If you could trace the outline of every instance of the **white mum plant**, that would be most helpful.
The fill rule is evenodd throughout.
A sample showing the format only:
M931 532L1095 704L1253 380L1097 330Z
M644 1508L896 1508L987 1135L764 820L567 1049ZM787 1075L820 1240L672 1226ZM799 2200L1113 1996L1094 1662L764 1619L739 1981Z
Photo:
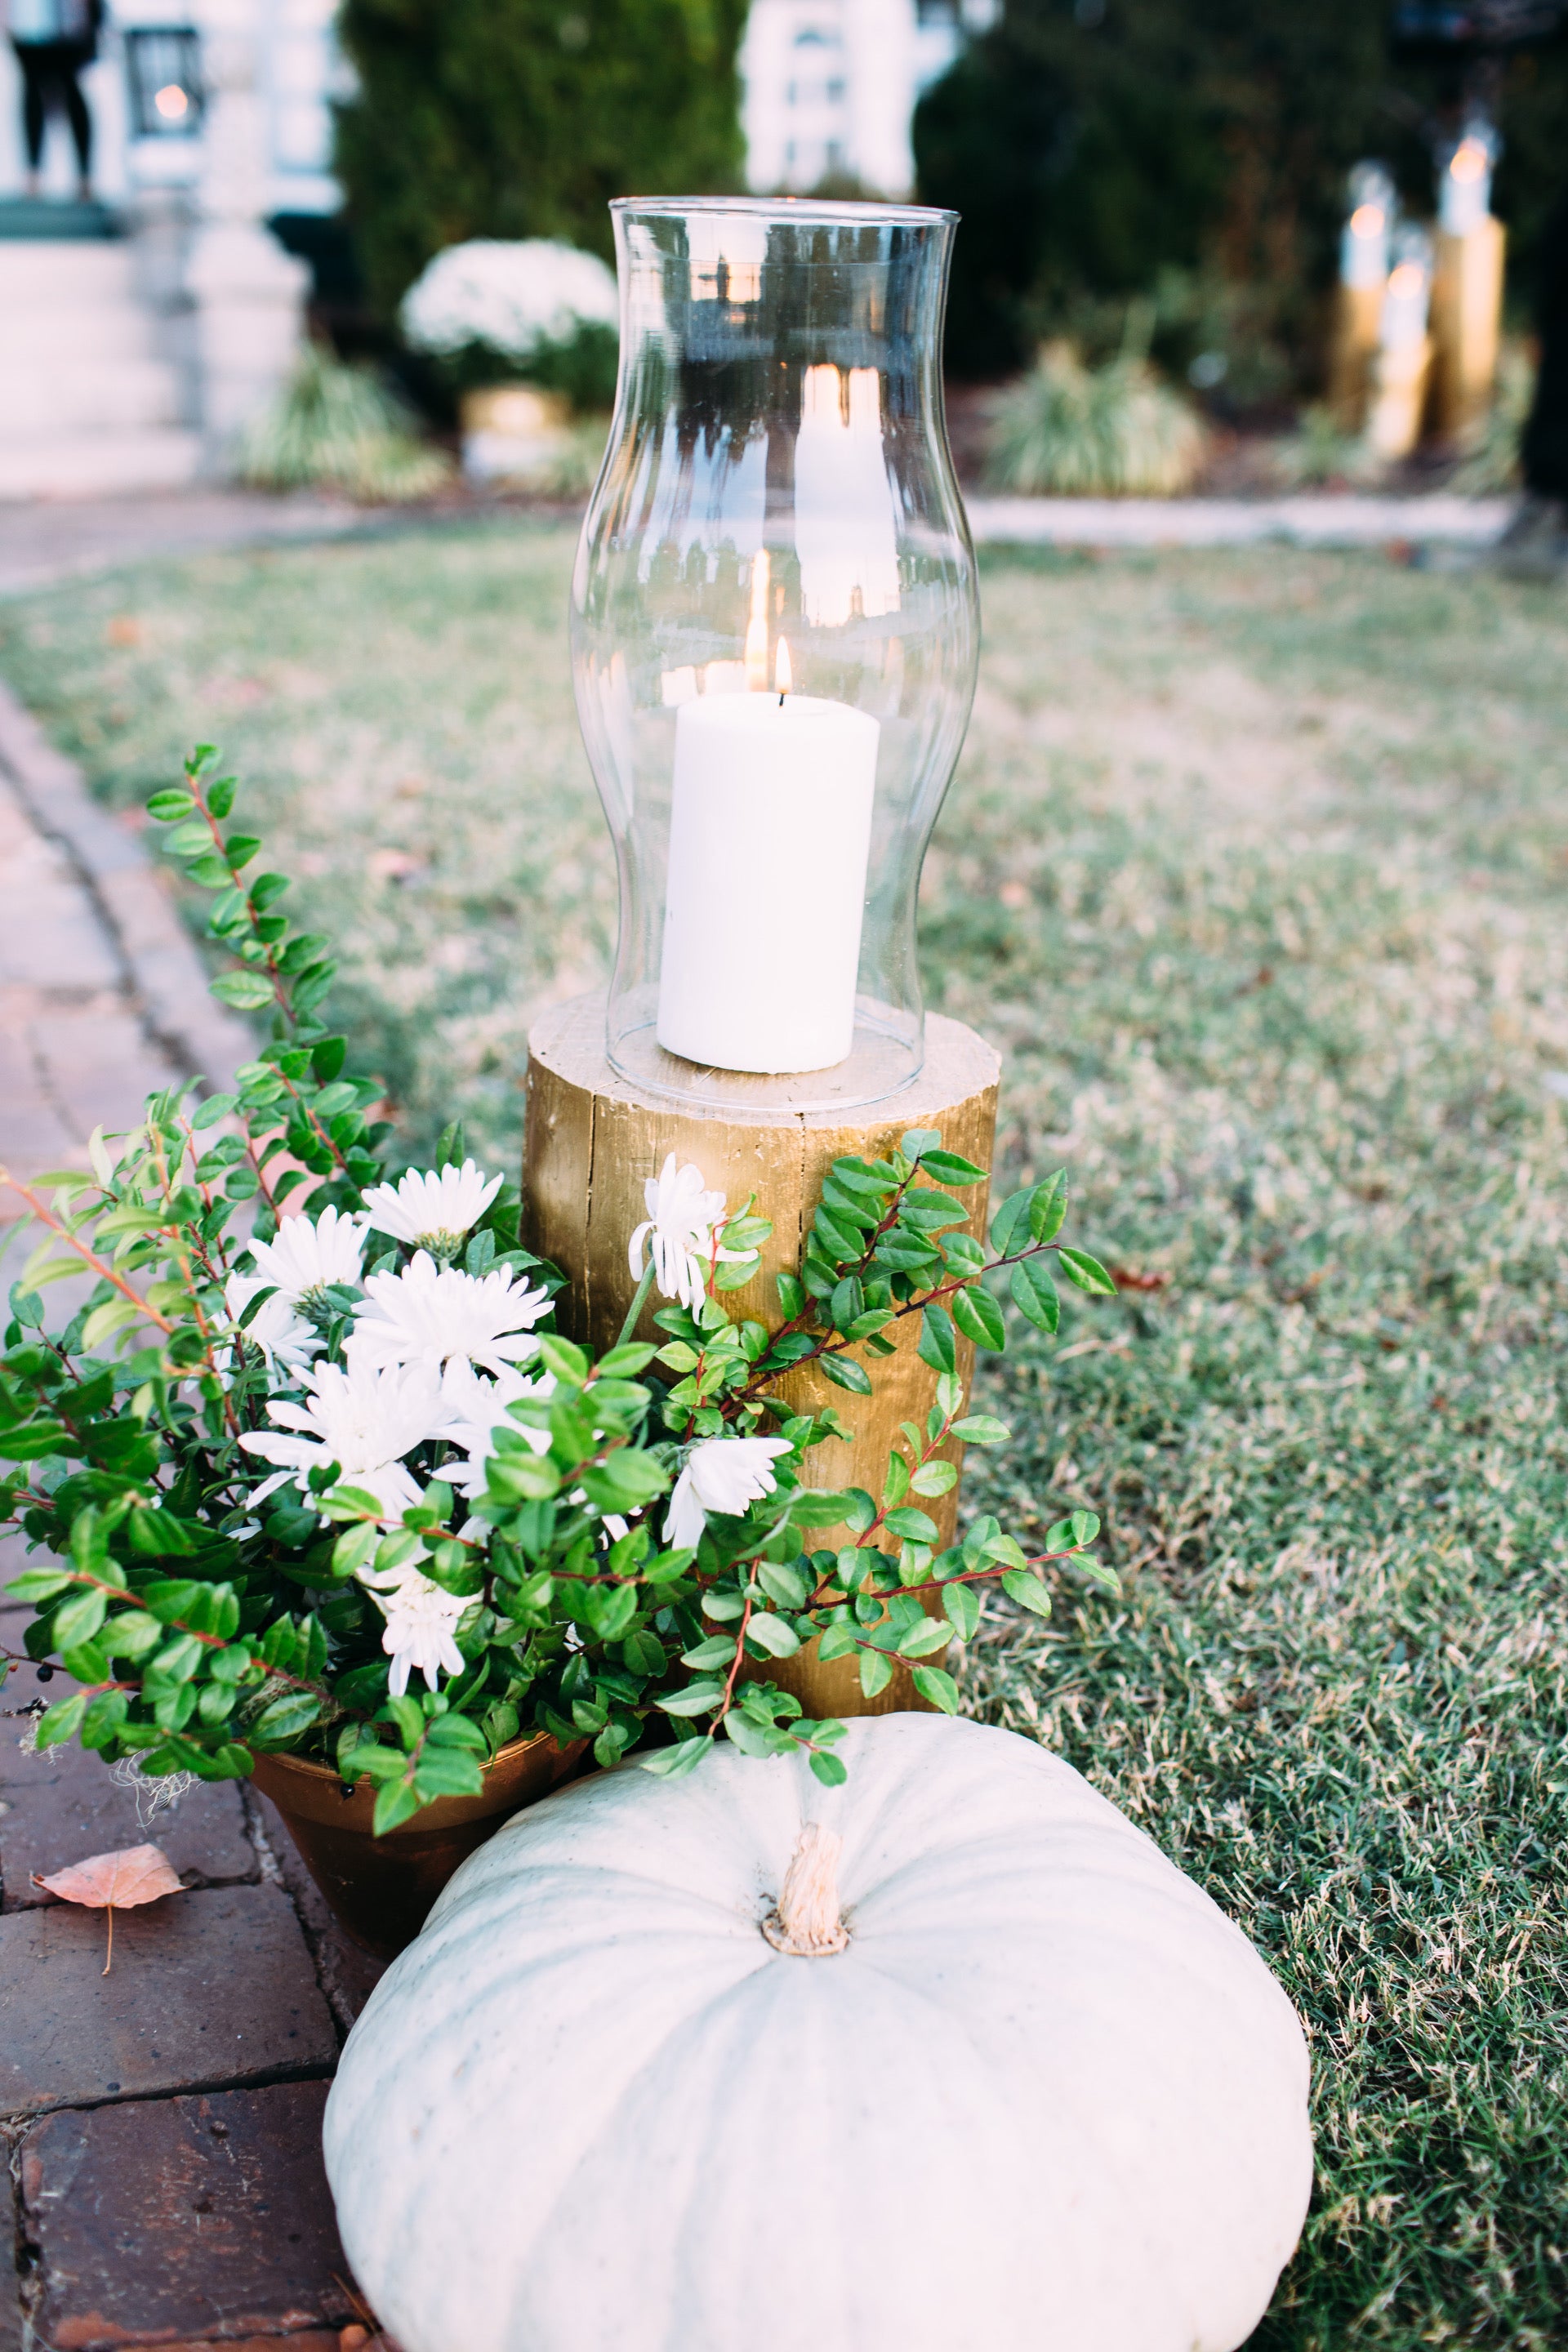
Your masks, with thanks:
M447 248L436 257L405 295L399 314L404 334L414 348L443 358L457 355L474 344L521 362L530 361L546 345L567 343L584 325L616 326L619 315L616 277L599 257L560 241L476 239Z

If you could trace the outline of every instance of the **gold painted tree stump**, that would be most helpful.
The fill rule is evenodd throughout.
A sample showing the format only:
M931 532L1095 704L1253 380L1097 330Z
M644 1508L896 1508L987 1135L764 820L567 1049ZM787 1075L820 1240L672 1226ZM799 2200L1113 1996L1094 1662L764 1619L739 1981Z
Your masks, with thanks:
M1429 424L1438 439L1462 442L1483 429L1494 394L1502 317L1506 236L1502 225L1489 215L1464 235L1436 232L1430 314L1434 355L1429 394Z
M604 999L596 994L549 1009L531 1033L523 1189L522 1242L570 1277L557 1317L568 1335L596 1350L615 1343L637 1287L626 1255L630 1232L645 1218L644 1185L671 1153L700 1167L706 1185L722 1192L733 1213L750 1193L773 1227L757 1278L725 1301L772 1329L783 1322L773 1277L796 1268L827 1167L841 1156L883 1157L910 1128L941 1129L944 1147L988 1168L994 1146L1000 1065L996 1052L966 1026L936 1015L928 1017L926 1067L915 1084L859 1115L769 1108L710 1112L644 1096L612 1070L605 1057ZM936 1373L918 1358L919 1317L897 1327L895 1355L865 1359L877 1387L871 1398L851 1397L807 1366L779 1382L780 1394L800 1412L833 1403L855 1432L853 1444L827 1440L808 1457L811 1484L826 1488L858 1486L878 1495L903 1420L922 1423L935 1398ZM814 1642L790 1660L768 1662L767 1676L795 1694L808 1717L902 1711L917 1706L909 1666L898 1663L889 1686L872 1702L862 1697L854 1657L820 1662ZM958 1489L924 1504L948 1544L955 1529ZM989 1188L982 1184L963 1197L972 1205L968 1231L984 1240ZM973 1347L960 1338L958 1370L967 1395ZM776 1092L773 1083L736 1078L736 1091ZM654 1298L637 1336L657 1339ZM832 1530L813 1533L812 1546L834 1548L840 1538Z

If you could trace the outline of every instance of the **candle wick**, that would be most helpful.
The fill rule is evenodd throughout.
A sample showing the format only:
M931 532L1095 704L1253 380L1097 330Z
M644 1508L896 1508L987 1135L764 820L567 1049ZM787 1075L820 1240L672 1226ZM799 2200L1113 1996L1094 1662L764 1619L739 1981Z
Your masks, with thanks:
M783 708L785 701L785 692L780 691L778 698L779 708Z

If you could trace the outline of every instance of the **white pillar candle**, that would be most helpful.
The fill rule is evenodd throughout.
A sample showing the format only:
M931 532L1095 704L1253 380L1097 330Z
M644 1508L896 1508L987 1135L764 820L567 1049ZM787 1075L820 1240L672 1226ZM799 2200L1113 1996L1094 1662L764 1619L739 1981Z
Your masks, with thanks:
M742 1072L785 1074L831 1067L851 1053L879 726L869 715L832 700L771 692L705 695L678 707L668 883L657 1034L665 1049L698 1064Z

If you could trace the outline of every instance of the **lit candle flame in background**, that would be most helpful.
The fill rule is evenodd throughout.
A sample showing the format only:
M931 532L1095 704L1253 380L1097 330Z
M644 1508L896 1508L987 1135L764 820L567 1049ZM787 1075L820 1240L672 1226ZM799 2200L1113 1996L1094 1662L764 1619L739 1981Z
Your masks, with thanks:
M1488 159L1479 141L1467 139L1458 145L1450 162L1449 170L1452 177L1459 183L1471 183L1479 179L1487 170Z
M1418 261L1405 261L1396 266L1391 274L1388 282L1389 293L1400 298L1414 299L1419 295L1424 286L1426 274Z
M1385 227L1385 215L1382 206L1370 204L1358 205L1352 215L1349 224L1352 236L1368 238L1381 235Z
M155 93L153 103L159 114L166 120L179 120L187 112L189 101L186 93L180 85L172 83L162 88Z
M786 641L781 636L778 642L775 665L775 687L781 704L792 688L793 679L791 657Z

